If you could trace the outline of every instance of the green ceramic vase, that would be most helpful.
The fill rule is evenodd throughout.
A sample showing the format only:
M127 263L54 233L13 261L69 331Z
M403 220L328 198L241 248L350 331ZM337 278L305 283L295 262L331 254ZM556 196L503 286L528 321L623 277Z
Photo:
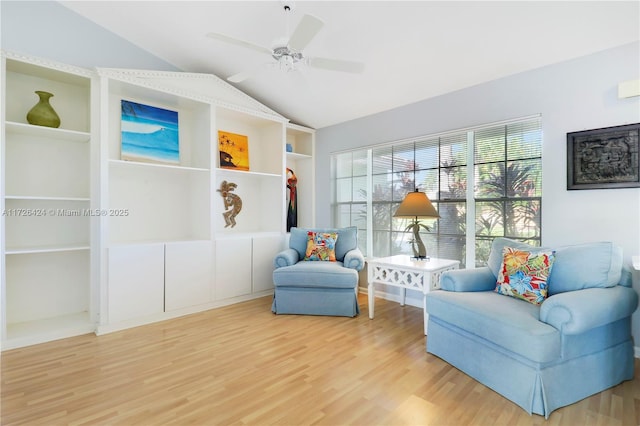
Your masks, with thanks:
M48 101L54 95L44 91L34 91L39 97L39 101L28 113L26 118L29 124L58 128L60 125L60 118Z

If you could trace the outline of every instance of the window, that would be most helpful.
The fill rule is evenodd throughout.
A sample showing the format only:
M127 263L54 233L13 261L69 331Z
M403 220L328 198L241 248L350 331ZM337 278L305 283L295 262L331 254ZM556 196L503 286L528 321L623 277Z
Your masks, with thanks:
M460 260L464 264L482 265L486 263L491 242L495 237L504 236L529 242L539 246L541 234L541 120L537 118L397 142L369 148L334 154L332 158L334 187L333 227L357 226L359 230L359 246L366 255L377 257L411 253L410 243L411 233L404 232L409 220L393 218L393 214L407 193L417 188L427 194L440 214L439 220L424 220L431 230L420 232L430 256Z
M368 154L366 150L362 150L340 154L333 156L333 172L335 184L334 202L334 208L333 223L335 227L357 226L358 230L358 244L363 253L367 253L367 194Z
M541 198L542 167L541 162L542 140L539 120L528 121L488 128L475 132L474 151L475 175L475 212L476 258L482 262L487 260L492 239L499 236L522 240L539 247L541 238Z

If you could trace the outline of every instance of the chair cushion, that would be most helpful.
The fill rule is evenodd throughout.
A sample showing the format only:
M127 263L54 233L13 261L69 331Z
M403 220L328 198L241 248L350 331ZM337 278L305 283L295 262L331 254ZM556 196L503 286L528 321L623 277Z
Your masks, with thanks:
M440 290L427 293L427 310L430 315L476 335L523 357L535 362L549 362L558 359L561 355L561 339L560 332L555 328L539 320L540 307L515 298L505 297L493 291L475 292L453 292Z
M345 288L355 289L358 283L358 273L356 270L344 267L342 262L299 262L295 265L278 268L273 273L273 280L276 287L282 286L289 287L304 287Z
M351 250L357 248L357 227L349 227L336 229L328 228L302 228L292 227L290 231L289 247L295 249L299 254L299 258L302 259L305 257L307 247L308 235L308 231L323 233L337 232L338 238L336 242L335 251L336 260L342 262L346 253Z
M596 242L573 245L554 247L555 260L547 282L548 286L548 296L564 292L588 288L605 287L611 287L616 285L621 281L623 258L622 249L610 242ZM551 248L536 247L517 241L502 237L494 239L487 264L495 276L498 277L502 261L502 251L505 246L533 252L547 251Z
M621 280L623 259L622 249L610 242L598 242L560 247L556 249L556 259L548 281L549 289L549 295L588 288L607 287L613 287Z

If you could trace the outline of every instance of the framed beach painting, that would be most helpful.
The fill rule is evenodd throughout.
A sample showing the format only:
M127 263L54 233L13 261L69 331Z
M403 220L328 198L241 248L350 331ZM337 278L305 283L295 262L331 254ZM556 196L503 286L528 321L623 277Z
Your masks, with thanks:
M121 100L121 160L168 164L180 164L179 143L178 112L125 100Z
M246 136L223 131L218 131L218 148L221 168L249 171L249 152L248 137Z

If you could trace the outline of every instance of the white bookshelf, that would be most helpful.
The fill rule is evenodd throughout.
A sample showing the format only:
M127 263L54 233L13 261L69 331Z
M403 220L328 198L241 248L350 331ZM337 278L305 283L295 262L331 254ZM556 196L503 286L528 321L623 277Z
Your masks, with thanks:
M4 214L0 220L2 295L2 350L90 332L107 332L183 315L265 295L273 291L271 277L273 256L284 247L286 224L286 167L292 167L298 176L298 226L314 225L314 130L297 126L213 75L106 69L93 71L2 52L2 142L0 156L0 203ZM122 99L178 112L179 160L173 164L128 159L121 156ZM249 171L219 167L218 131L240 134L248 137ZM26 114L38 100L35 90L52 92L51 104L61 118L60 129L27 124ZM235 183L243 204L235 227L225 227L223 199L218 191L222 181ZM291 142L295 152L286 153L285 144Z
M8 248L4 251L6 255L27 254L50 253L62 252L75 251L81 251L90 250L91 247L89 245L77 244L73 244L67 245L55 244L57 245L43 246L32 246L24 248L15 247L13 248Z
M2 345L5 349L93 331L91 261L92 242L91 227L92 217L86 213L91 209L92 149L94 141L92 134L92 75L86 70L3 53L3 101L2 190L3 269L2 278ZM60 128L54 128L32 125L26 122L26 113L37 103L36 89L53 93L51 104L61 118Z
M284 224L284 201L283 203L285 166L284 159L284 137L285 121L234 110L218 107L215 115L216 133L223 131L247 136L249 148L249 171L243 171L225 168L220 168L219 153L216 136L216 147L215 191L213 207L214 215L214 229L217 235L230 234L274 232L282 232ZM223 199L218 191L223 181L235 183L237 187L233 192L242 199L242 209L236 218L237 226L227 228L222 214L225 210Z
M107 240L109 244L143 243L149 241L176 241L210 239L210 233L211 112L211 105L187 97L142 86L133 81L105 76L102 81L109 96L101 101L108 113L105 118L108 144L108 156L107 161L108 179L107 190L103 196L106 201L108 235ZM179 164L169 164L123 160L121 153L121 100L132 101L141 104L178 112L179 144Z

